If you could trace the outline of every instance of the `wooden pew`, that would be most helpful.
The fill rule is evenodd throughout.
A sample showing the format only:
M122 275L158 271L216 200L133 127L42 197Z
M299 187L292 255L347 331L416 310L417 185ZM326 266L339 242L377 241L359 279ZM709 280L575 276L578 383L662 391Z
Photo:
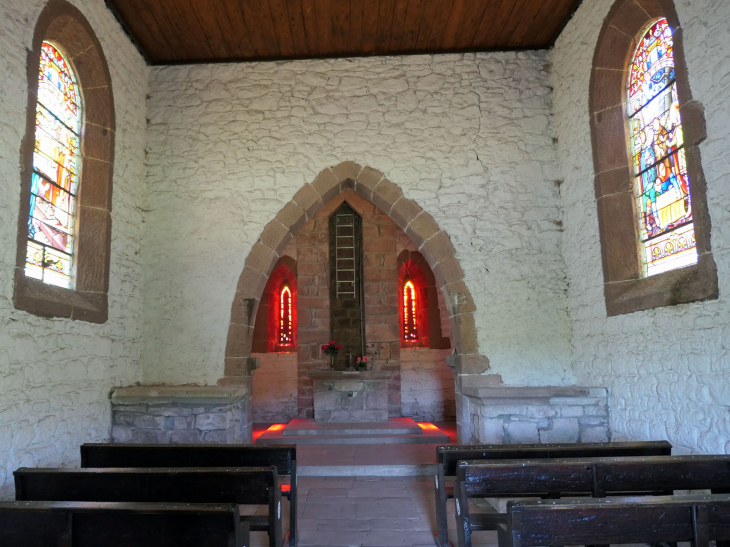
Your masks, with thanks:
M136 502L203 503L249 505L268 505L268 517L240 517L251 529L255 524L258 529L264 528L269 533L269 547L282 547L281 497L276 470L274 466L267 468L102 468L68 469L20 468L14 472L17 501Z
M105 444L101 443L86 443L80 446L82 468L101 467L257 467L276 466L279 477L290 476L290 485L282 485L282 493L290 500L290 528L289 541L290 547L295 547L297 539L297 470L295 445L215 445L181 444L160 445L123 443ZM263 530L257 523L252 523L252 530L257 531Z
M240 522L238 505L232 504L111 503L82 502L9 501L0 503L0 546L7 547L198 547L250 547L248 524Z
M730 495L711 495L707 496L664 496L637 498L619 498L569 500L517 501L509 503L509 522L499 525L499 547L545 547L555 545L640 544L654 545L662 543L691 541L694 547L708 547L710 541L727 542L730 538Z
M449 547L446 503L448 498L453 498L453 489L446 481L456 476L457 462L461 460L526 459L565 457L637 456L647 456L670 455L672 446L667 441L648 441L644 442L582 443L536 444L438 446L437 451L435 478L437 531L435 535L436 544L442 547Z
M469 514L468 498L507 497L547 497L554 498L579 495L598 497L609 495L669 495L675 490L711 490L713 494L730 493L730 455L717 456L665 456L601 458L585 458L497 461L459 461L455 486L457 530L459 547L471 547L471 533L477 530L495 530L507 521L507 514L491 513Z

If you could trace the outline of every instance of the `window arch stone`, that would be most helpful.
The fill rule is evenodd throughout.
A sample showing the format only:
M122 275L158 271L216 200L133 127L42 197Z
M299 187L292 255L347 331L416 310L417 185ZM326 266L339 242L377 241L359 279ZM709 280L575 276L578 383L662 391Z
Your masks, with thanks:
M45 317L62 317L102 324L107 321L111 231L112 183L114 156L115 116L110 73L101 45L89 23L79 10L64 0L50 0L39 16L27 60L28 96L26 114L26 129L20 150L21 184L14 293L14 307ZM77 195L75 269L75 287L70 289L50 285L25 276L25 265L27 245L27 228L30 200L39 69L41 46L44 41L57 45L66 55L76 76L83 101L83 112L80 149L82 165Z
M706 183L701 164L700 144L707 138L703 106L692 98L683 49L683 33L672 0L617 0L611 9L600 32L594 56L590 84L589 107L595 177L594 181L599 225L606 309L609 316L665 306L716 298L718 294L717 272L710 245L711 224L707 206ZM696 265L670 271L644 278L638 251L638 227L633 189L634 177L630 162L626 97L627 68L644 30L653 22L665 17L673 31L676 79L684 136L688 174L691 181L691 193L699 260Z

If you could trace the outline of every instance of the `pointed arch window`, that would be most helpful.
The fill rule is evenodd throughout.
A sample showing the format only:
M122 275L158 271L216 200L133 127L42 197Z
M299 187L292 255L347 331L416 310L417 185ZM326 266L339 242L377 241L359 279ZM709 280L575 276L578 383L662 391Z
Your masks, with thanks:
M283 346L290 346L293 344L292 311L292 293L290 287L286 284L280 289L279 302L279 320L278 345Z
M672 31L666 18L662 18L652 23L640 39L629 66L627 87L628 99L629 135L636 189L640 242L640 252L644 277L696 264L698 259L693 217L690 183L685 155L683 134L675 73Z
M73 260L75 237L76 202L77 189L81 165L79 149L82 114L81 100L76 77L65 56L58 47L44 40L41 49L35 122L35 140L28 223L28 238L25 269L26 276L40 280L45 283L68 288L72 288Z
M416 342L419 340L418 336L417 315L418 299L416 290L412 280L406 279L403 285L403 336L405 342Z

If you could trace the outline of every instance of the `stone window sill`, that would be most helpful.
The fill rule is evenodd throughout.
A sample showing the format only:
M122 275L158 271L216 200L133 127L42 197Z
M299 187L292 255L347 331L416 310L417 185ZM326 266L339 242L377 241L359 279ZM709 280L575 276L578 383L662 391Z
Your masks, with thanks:
M43 317L58 317L97 323L106 323L108 316L108 302L106 293L75 290L49 285L35 279L26 277L23 270L17 269L16 273L14 302L16 308Z
M645 310L674 305L718 298L718 283L715 263L711 253L702 254L697 265L667 272L654 276L645 278L611 282L606 282L604 288L607 316L615 316Z

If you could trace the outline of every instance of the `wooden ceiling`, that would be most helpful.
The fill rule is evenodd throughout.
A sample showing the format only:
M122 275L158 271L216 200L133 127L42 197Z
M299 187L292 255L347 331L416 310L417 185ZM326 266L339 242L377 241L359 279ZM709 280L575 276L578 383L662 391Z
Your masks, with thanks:
M581 0L106 0L109 6L151 64L168 64L405 54L547 48L551 46Z

